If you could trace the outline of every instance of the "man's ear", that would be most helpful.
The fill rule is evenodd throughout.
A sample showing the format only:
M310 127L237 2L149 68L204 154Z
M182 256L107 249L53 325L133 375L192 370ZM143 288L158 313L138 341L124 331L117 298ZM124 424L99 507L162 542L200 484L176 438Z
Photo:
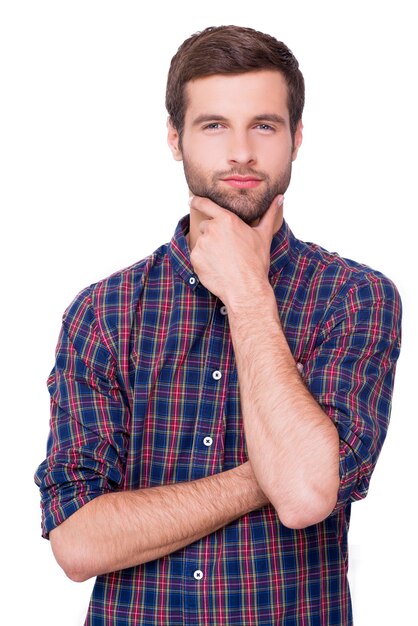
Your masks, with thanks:
M295 132L294 138L294 142L292 156L292 161L294 161L297 157L298 152L303 140L303 125L302 120L300 120L297 125Z
M175 160L180 161L182 160L182 153L179 146L179 134L176 128L172 124L170 117L168 117L167 122L167 127L168 131L167 142L169 146L173 156Z

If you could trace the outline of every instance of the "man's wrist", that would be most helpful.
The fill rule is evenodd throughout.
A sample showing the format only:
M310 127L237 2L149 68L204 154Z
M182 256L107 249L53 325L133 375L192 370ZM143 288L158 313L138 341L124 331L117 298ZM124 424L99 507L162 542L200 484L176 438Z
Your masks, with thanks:
M255 318L257 319L264 318L271 313L272 317L278 319L277 306L277 302L272 288L267 280L265 283L257 285L255 289L246 291L245 293L233 293L225 304L228 311L228 317L230 321L235 319L242 320Z
M252 468L250 461L246 461L246 462L232 470L243 482L243 492L247 492L250 494L250 498L252 502L251 506L251 510L255 510L269 504L269 500L260 487Z

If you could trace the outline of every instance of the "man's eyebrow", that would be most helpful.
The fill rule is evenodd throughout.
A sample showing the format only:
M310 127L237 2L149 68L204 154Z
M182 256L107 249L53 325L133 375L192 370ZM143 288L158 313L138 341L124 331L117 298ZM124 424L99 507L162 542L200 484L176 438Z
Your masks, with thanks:
M286 122L285 118L277 114L261 114L263 115L258 115L254 117L254 120L259 121L268 121L276 123L285 125L287 123Z
M193 120L192 125L194 127L206 122L217 122L215 121L225 122L229 120L224 116L216 114L201 114ZM259 122L263 121L267 121L279 124L286 124L285 118L277 114L271 113L267 113L254 116L253 120Z
M227 121L227 118L223 116L215 114L201 114L193 120L192 125L193 126L197 126L201 124L202 123L212 121Z

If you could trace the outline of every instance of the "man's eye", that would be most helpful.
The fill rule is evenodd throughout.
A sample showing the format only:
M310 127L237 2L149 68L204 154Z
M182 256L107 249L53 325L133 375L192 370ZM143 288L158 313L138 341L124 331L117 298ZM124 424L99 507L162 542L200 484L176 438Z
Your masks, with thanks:
M262 124L264 123L260 124L257 126L263 130L275 130L270 125L266 124Z
M216 130L221 127L221 124L219 123L210 123L204 127L204 129L215 130Z

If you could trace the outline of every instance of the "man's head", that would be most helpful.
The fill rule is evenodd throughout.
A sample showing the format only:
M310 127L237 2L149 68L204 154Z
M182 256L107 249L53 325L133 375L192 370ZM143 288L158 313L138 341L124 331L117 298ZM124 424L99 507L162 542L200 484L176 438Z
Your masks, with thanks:
M167 81L166 104L169 115L169 144L176 160L183 160L186 177L191 193L208 197L225 208L229 209L250 223L262 216L276 194L285 192L290 181L291 167L302 139L302 114L304 103L304 81L296 59L286 46L272 37L249 28L222 26L209 28L192 36L183 43L172 60ZM254 181L224 180L232 177L252 177Z

